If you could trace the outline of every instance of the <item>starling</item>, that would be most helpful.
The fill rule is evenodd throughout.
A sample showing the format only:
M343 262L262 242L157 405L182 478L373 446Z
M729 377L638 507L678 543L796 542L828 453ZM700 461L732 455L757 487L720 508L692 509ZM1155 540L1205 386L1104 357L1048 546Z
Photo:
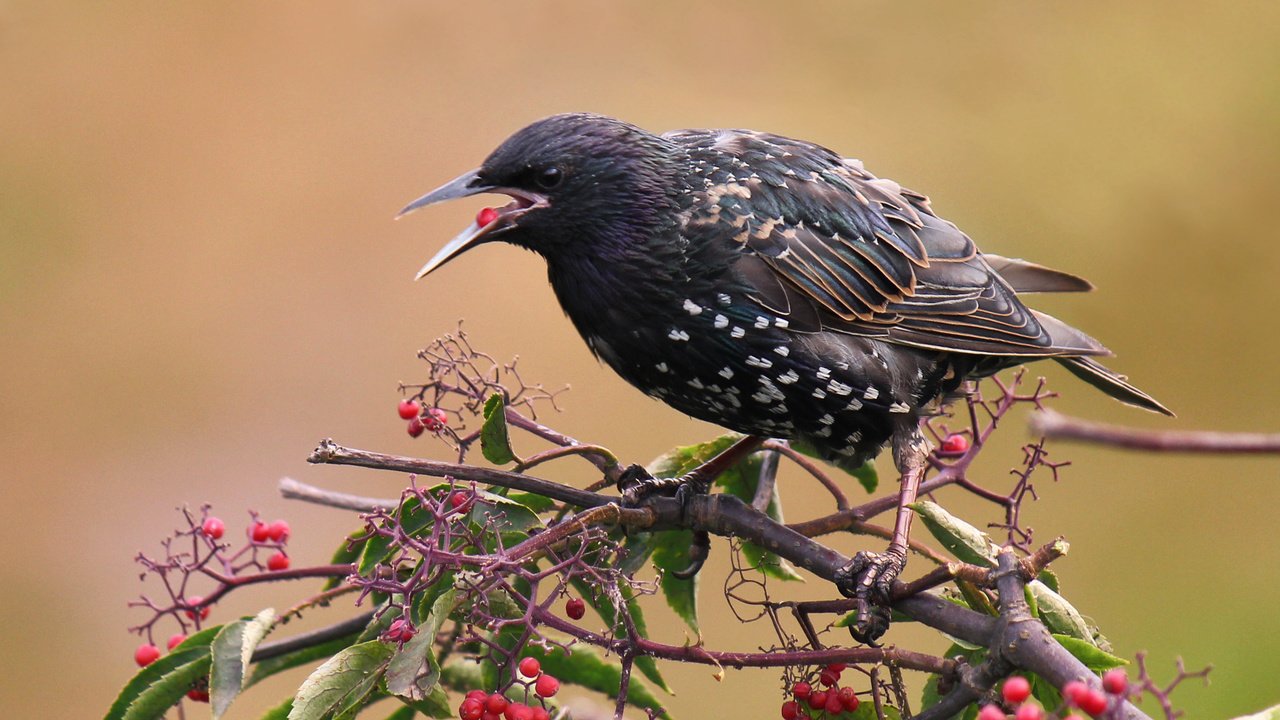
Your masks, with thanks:
M561 114L533 123L506 140L478 167L409 204L401 214L441 201L485 193L505 194L513 200L501 208L486 210L421 269L420 278L478 244L501 240L543 255L555 296L594 354L635 387L687 414L748 435L748 440L728 452L738 458L762 438L800 439L840 465L869 461L889 444L903 481L893 542L884 553L860 552L836 580L842 592L859 600L854 637L870 642L885 630L889 587L905 563L910 510L928 453L919 422L966 381L1035 359L1052 358L1085 381L1122 402L1170 415L1165 407L1092 358L1110 354L1099 342L1059 320L1024 306L1019 293L1085 291L1092 286L1082 278L1025 261L980 253L968 236L933 212L926 197L866 171L861 163L812 143L749 130L682 130L656 135L619 120L593 114Z

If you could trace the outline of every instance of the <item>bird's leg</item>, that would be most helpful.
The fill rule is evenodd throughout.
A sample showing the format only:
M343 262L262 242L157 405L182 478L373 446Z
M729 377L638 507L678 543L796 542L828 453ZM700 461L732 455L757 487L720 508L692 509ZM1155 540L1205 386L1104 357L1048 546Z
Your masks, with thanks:
M683 502L693 495L707 493L713 481L721 474L759 448L765 439L757 436L747 436L682 476L670 478L654 478L640 465L632 465L624 470L618 482L624 505L634 506L652 494L671 494Z
M862 552L856 554L849 564L839 570L835 579L838 588L844 595L857 601L854 623L849 626L850 632L855 640L868 644L874 643L888 628L890 616L889 604L893 582L905 567L910 528L914 513L909 507L916 499L918 488L926 467L928 445L916 423L894 434L893 449L895 464L901 475L901 490L892 540L884 553Z

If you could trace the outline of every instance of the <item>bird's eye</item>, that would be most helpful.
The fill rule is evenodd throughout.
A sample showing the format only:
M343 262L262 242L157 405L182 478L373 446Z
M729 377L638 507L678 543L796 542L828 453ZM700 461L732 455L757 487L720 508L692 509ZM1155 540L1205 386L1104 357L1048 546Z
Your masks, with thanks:
M544 189L552 189L558 186L561 182L563 178L563 174L559 167L550 166L538 172L535 179L538 185Z

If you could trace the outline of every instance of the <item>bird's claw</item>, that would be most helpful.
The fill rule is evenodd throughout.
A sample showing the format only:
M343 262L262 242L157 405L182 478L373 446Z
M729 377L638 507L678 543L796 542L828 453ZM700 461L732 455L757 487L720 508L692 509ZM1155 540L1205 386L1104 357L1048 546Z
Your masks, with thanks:
M684 476L673 478L655 478L640 465L631 465L621 473L618 482L623 507L635 507L651 496L658 495L670 496L678 502L680 509L680 522L684 522L688 518L689 504L695 496L709 492L707 486L696 477ZM691 579L698 573L709 556L710 538L706 531L694 530L690 551L690 564L682 570L670 571L673 576L680 579Z
M849 626L851 636L860 643L873 644L887 631L891 615L889 607L893 583L905 565L905 558L891 549L885 553L860 552L844 567L837 571L835 579L837 587L843 595L856 601L854 620Z

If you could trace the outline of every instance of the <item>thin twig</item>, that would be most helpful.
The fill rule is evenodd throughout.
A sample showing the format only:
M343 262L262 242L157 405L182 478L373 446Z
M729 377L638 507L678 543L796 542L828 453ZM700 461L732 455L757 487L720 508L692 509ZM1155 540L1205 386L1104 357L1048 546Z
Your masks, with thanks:
M1134 429L1072 418L1050 410L1033 414L1031 421L1032 433L1049 438L1081 441L1135 450L1170 452L1242 454L1280 454L1280 434L1215 432L1211 431L1167 431Z

